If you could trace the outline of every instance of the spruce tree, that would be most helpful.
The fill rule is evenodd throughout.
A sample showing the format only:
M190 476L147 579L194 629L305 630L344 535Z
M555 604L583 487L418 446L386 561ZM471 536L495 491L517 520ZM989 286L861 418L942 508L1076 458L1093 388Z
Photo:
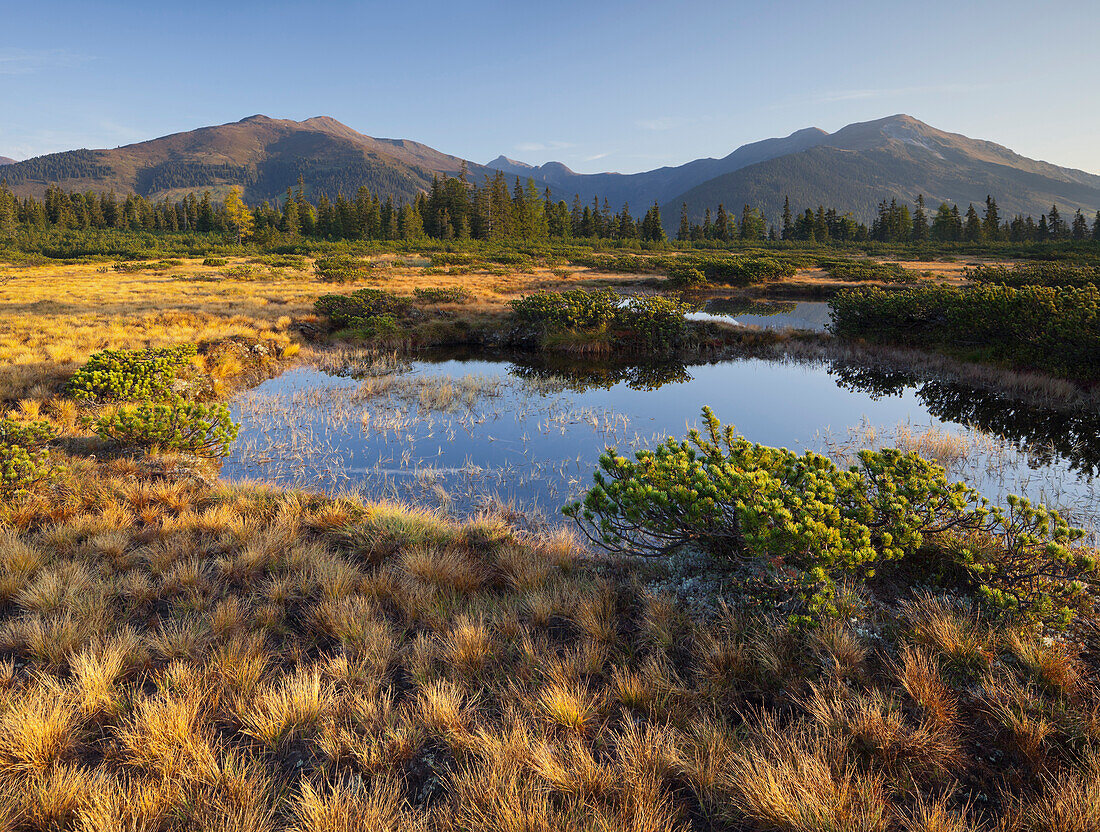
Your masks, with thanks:
M688 241L691 237L691 229L688 216L687 202L682 202L679 229L677 235L677 240L683 242ZM1097 218L1098 226L1100 226L1100 211L1098 211Z
M1049 213L1047 218L1050 237L1055 240L1068 238L1069 234L1069 230L1067 225L1061 217L1056 205L1052 205L1051 211Z
M1071 229L1071 236L1073 240L1085 240L1088 236L1088 224L1081 210L1079 208L1075 213Z
M996 201L991 195L987 195L985 214L982 225L983 236L988 241L997 241L1000 237L1000 222L998 209Z
M982 240L983 232L982 224L977 212L972 203L971 203L966 214L966 220L964 232L964 239L968 242L979 242Z
M782 225L781 238L784 240L792 239L793 230L792 217L789 201L789 196L785 196L784 206L782 218Z
M723 242L729 242L732 238L730 231L730 225L728 216L723 204L719 202L714 224L714 234L715 238Z
M1097 210L1092 228L1092 236L1093 240L1100 242L1100 210Z
M929 234L929 228L923 194L918 195L912 221L912 225L911 240L916 243L922 243L928 240Z

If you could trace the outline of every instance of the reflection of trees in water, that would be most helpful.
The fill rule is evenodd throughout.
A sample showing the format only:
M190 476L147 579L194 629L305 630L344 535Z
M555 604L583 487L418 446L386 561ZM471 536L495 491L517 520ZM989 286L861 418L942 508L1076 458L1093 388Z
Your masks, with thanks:
M586 360L542 359L537 361L515 361L510 371L513 376L521 379L559 384L563 389L578 393L594 389L608 389L620 383L624 383L633 390L652 391L671 383L682 383L690 381L692 377L683 363L675 362L654 362L641 364Z
M764 317L790 313L794 311L797 304L793 302L751 299L731 297L732 298L711 298L703 306L702 311L712 314L718 314L734 316L748 314Z
M874 398L900 394L907 388L913 388L931 415L941 420L974 426L1009 440L1028 452L1033 467L1053 464L1060 457L1074 470L1093 477L1100 472L1100 413L1078 411L1068 412L1034 406L990 391L978 390L958 382L939 380L921 382L914 374L837 361L828 370L843 388L865 393Z
M1100 413L1093 411L1063 411L1031 405L1010 397L947 380L923 380L919 373L834 358L825 365L840 387L877 399L901 394L912 388L932 416L945 421L974 426L1014 443L1022 450L1026 448L1033 466L1049 465L1060 456L1071 469L1090 476L1100 475ZM634 390L653 391L667 384L691 381L690 365L673 361L634 363L595 358L523 353L503 353L491 356L475 349L439 351L433 355L419 354L418 361L472 360L509 363L512 376L574 392L610 388L622 382ZM820 366L820 359L790 357L786 359Z
M828 368L828 372L836 378L839 387L864 393L873 400L901 394L906 388L916 386L917 377L912 373L851 362L834 361Z

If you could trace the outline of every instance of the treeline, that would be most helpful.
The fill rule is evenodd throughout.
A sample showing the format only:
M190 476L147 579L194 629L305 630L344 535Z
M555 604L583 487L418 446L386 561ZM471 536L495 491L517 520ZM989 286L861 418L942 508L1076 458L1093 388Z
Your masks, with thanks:
M981 213L971 203L964 215L956 205L942 203L931 216L921 195L912 209L894 199L880 203L876 218L869 227L855 222L850 215L839 215L837 211L819 206L816 212L806 209L802 215L792 216L788 200L784 205L780 239L824 242L829 241L867 240L890 243L958 242L977 243L1015 242L1019 243L1100 240L1100 209L1090 222L1079 208L1068 222L1055 205L1036 222L1032 216L1015 215L1012 219L1002 220L995 198L988 195Z
M485 177L480 185L468 181L464 171L459 177L434 177L427 190L405 201L360 187L351 199L340 192L332 199L324 192L308 197L300 176L297 189L288 189L283 199L252 206L251 235L261 242L300 237L327 240L412 240L427 237L443 240L520 240L533 243L554 239L596 239L661 243L667 238L657 203L637 219L627 203L614 213L607 199L554 201L549 188L539 191L533 179L509 181L499 170L492 179ZM1066 220L1055 205L1036 222L1031 216L1002 220L995 198L989 196L981 213L971 204L963 214L956 205L942 204L931 214L920 196L912 208L895 200L883 201L872 224L858 223L851 214L822 206L795 213L786 199L778 227L769 224L762 210L744 204L739 216L719 204L714 212L706 208L702 224L689 221L686 203L682 208L676 240L687 243L733 244L738 241L778 240L823 243L837 242L930 243L1031 243L1100 240L1100 210L1091 221L1079 210ZM178 200L151 201L137 194L68 192L50 185L43 199L17 197L0 181L0 236L11 236L19 230L60 229L116 229L152 232L225 232L238 235L239 223L210 192L190 193ZM188 181L187 171L176 170L162 185Z
M789 199L785 199L779 230L768 228L763 212L744 206L740 223L720 203L714 213L706 207L702 224L689 222L687 203L683 203L677 240L687 242L710 241L725 243L747 239L764 239L815 242L859 242L870 241L890 243L964 242L971 243L1085 241L1100 241L1100 210L1091 221L1078 209L1070 220L1064 219L1056 204L1036 222L1031 216L1016 215L1010 220L1002 220L996 201L991 195L987 197L982 214L971 203L964 215L956 205L941 204L931 216L922 195L912 209L894 200L880 202L875 220L869 225L856 221L851 213L842 213L835 208L807 208L801 213L792 212Z
M578 195L571 206L564 201L553 202L549 189L540 192L531 178L524 185L517 177L512 188L501 171L492 180L485 178L481 186L467 182L466 176L434 178L427 192L418 193L412 201L398 202L361 186L351 200L339 192L333 200L322 192L315 202L305 195L302 180L276 204L266 200L252 208L251 234L258 239L308 237L332 240L405 240L417 238L538 241L568 238L631 240L660 243L666 238L657 204L635 219L627 203L614 214L606 198L582 205ZM136 194L68 192L50 185L43 200L16 197L4 184L0 184L0 234L10 235L21 229L121 229L142 231L239 233L239 219L208 191L200 195L191 193L178 201L150 201Z

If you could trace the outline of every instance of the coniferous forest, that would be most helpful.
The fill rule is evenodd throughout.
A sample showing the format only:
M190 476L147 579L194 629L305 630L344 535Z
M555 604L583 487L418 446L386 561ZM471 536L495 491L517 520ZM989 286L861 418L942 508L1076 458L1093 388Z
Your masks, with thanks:
M721 204L705 210L702 222L691 221L685 204L674 232L666 225L656 202L637 217L627 203L615 210L606 198L594 197L591 201L555 199L549 188L539 189L533 179L510 178L498 171L493 178L471 183L465 175L434 177L429 190L406 202L360 187L353 197L316 191L308 194L302 180L281 199L248 207L247 236L261 243L295 239L388 241L424 239L534 242L569 239L663 242L722 245L763 240L817 243L1031 243L1100 241L1100 209L1090 218L1079 210L1067 218L1054 205L1037 219L1029 215L1002 216L992 194L980 207L942 204L932 208L920 196L913 206L883 200L871 225L857 221L843 206L794 209L787 199L780 217L771 218L749 204L736 211ZM14 195L4 182L0 182L0 238L57 230L107 230L198 233L225 232L241 237L241 217L208 191L188 194L179 200L151 201L137 194L66 191L51 185L42 200Z

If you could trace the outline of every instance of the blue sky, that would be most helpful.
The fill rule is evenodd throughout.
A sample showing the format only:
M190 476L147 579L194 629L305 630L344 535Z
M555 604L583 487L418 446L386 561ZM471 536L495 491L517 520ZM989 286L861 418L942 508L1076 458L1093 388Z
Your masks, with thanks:
M1096 0L927 2L767 2L618 2L559 0L536 2L277 2L60 2L7 3L0 17L0 154L19 158L76 147L109 147L257 114L298 119L327 114L370 136L413 138L444 151L484 163L500 153L534 163L560 159L578 171L636 171L729 152L740 144L814 125L832 131L848 123L906 112L942 129L999 142L1025 155L1100 174L1100 100L1095 81L1100 5Z

